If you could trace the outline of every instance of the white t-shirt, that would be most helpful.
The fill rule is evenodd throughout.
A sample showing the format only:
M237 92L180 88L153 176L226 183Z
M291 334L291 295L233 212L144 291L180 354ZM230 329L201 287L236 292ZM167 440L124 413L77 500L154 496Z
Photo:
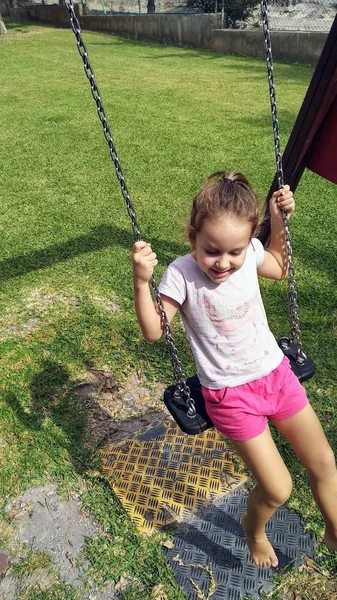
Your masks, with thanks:
M225 281L219 284L212 282L200 268L194 257L190 254L178 258L166 269L159 286L159 291L179 303L180 311L186 332L190 342L200 382L205 388L218 389L240 385L263 377L279 366L283 358L283 354L269 328L259 288L257 269L264 261L264 247L258 239L253 239L249 245L243 266Z

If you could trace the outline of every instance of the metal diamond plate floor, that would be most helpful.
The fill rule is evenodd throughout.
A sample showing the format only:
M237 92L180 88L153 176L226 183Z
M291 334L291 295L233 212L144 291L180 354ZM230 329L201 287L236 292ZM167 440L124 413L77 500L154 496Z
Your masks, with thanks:
M240 518L245 509L248 492L242 488L205 509L202 513L192 516L190 520L177 526L173 549L164 551L174 572L176 580L184 589L189 600L237 600L248 595L258 597L262 589L265 593L272 588L276 570L257 568L251 560L240 524ZM314 556L314 539L303 531L300 517L295 513L285 508L280 508L267 526L267 535L278 556L280 569L290 563L295 567L301 563L303 555Z
M116 445L110 444L100 452L104 472L108 477L113 489L131 518L136 524L138 531L151 533L179 521L184 521L191 514L197 513L214 500L229 494L247 479L246 475L236 472L233 462L233 452L228 448L226 439L214 429L210 429L198 435L192 436L183 433L169 417L159 426L153 427L131 439Z

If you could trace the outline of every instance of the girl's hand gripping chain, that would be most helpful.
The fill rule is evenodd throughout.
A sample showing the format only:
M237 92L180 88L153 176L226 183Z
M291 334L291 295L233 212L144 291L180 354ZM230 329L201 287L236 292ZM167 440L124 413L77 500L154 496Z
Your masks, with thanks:
M153 274L154 269L158 263L155 252L153 252L150 244L142 240L134 243L132 251L133 273L134 281L137 282L148 283L151 278Z
M150 289L149 282L158 263L156 255L152 250L151 245L142 240L137 242L133 246L132 252L134 295L134 300L137 318L143 334L147 341L154 341L159 340L163 333L160 314L158 310L157 303L153 301ZM162 297L163 305L169 321L173 318L177 310L177 303L170 299L166 302L164 297Z
M285 278L288 272L288 260L282 211L286 210L288 217L294 212L295 205L293 193L287 184L283 188L274 192L270 200L270 228L271 236L268 251L265 255L265 259L258 271L259 275L266 278L279 280Z
M279 221L283 224L282 210L286 210L288 217L293 213L295 208L295 204L294 200L293 193L290 189L289 185L285 185L283 188L274 192L270 200L270 208L271 218Z

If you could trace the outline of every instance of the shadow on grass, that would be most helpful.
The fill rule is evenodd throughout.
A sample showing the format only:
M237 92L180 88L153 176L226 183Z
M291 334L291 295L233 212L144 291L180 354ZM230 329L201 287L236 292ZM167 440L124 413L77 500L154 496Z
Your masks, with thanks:
M220 60L224 61L222 74L226 74L226 71L247 72L247 79L259 77L263 80L267 80L265 62L265 58L236 55L228 55L208 49L189 48L181 48L181 52L177 52L174 45L135 40L114 36L107 32L94 32L86 30L83 33L84 38L99 34L104 36L104 41L89 40L88 49L90 53L90 46L115 46L119 45L142 48L151 47L155 49L163 49L163 51L155 55L150 55L141 57L153 61L169 59L190 59L197 58L205 61L214 60ZM313 72L314 67L306 65L297 64L295 69L293 63L276 62L277 74L280 81L286 85L293 84L308 85L310 80L310 72ZM165 48L172 48L172 52L165 52ZM261 48L264 52L264 46L262 42Z
M256 110L254 116L240 116L240 119L235 119L241 127L244 123L244 127L247 131L246 124L247 127L256 129L259 133L265 132L271 137L272 125L271 116L266 107L266 110L258 113ZM279 108L278 111L278 116L282 129L281 136L286 140L290 134L298 113L296 109L292 110Z
M92 453L84 448L86 437L86 416L85 412L74 399L69 391L72 386L69 372L66 367L53 361L46 361L41 370L33 379L31 385L31 401L30 410L25 410L20 401L14 394L5 395L5 400L25 429L34 431L39 433L39 445L57 447L61 454L65 445L66 446L76 471L80 473L87 471L93 458ZM63 432L65 438L63 445L57 433L49 428L42 427L46 417Z
M7 29L9 32L10 30L17 31L22 33L26 33L30 30L29 29L31 26L44 28L50 27L50 25L39 22L33 22L29 20L23 20L17 21L12 19L8 17L4 17L4 21Z
M18 256L6 259L0 262L0 279L3 281L22 276L30 272L49 267L54 264L61 262L80 255L85 254L109 247L118 246L130 249L130 251L135 240L132 233L112 225L101 225L92 229L90 234L77 237L60 244L56 244L39 250L35 250L28 254ZM181 254L185 254L188 250L188 246L177 242L152 238L151 242L160 258L160 261L166 264L174 259Z
M115 398L102 383L102 379L98 376L97 381L87 382L74 381L71 377L68 368L55 360L45 360L41 365L39 370L33 377L29 387L30 402L21 401L20 396L10 392L4 395L3 399L25 431L31 431L31 445L35 443L57 463L59 454L64 460L64 450L68 453L75 470L79 474L87 473L91 468L98 466L99 460L97 453L100 448L104 448L109 442L116 443L128 437L133 437L133 432L153 424L155 419L161 419L163 415L158 409L149 409L145 412L140 410L136 415L132 412L122 421L116 420L110 410L114 406ZM84 367L93 373L97 372L90 361L84 362ZM101 394L110 398L100 403ZM118 387L116 401L118 407L119 397Z
M52 245L46 248L35 250L28 254L7 258L0 262L0 280L5 281L13 278L20 277L30 272L40 270L75 257L102 249L115 246L131 249L135 239L131 232L112 225L100 225L91 229L91 234L85 235L70 239L66 242ZM303 238L295 241L294 248L294 253L305 265L318 271L324 270L331 278L331 284L335 281L336 276L335 261L335 252L332 246L328 249L320 249L316 255L309 239ZM173 261L176 257L189 253L189 244L176 241L159 239L152 236L146 236L147 241L151 242L153 249L157 254L161 264L166 265Z

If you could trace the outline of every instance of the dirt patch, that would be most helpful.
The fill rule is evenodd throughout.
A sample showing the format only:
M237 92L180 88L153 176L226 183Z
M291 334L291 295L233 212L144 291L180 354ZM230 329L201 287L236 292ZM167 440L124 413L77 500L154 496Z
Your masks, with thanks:
M25 300L22 306L18 306L11 310L6 312L0 319L0 337L3 339L9 336L14 336L23 335L35 329L39 324L46 311L52 306L56 304L79 306L81 302L79 298L69 296L49 290L41 289L37 289L32 291L30 295Z
M114 312L118 312L122 310L113 297L109 298L100 296L92 296L90 299L95 305L108 311Z
M62 292L43 288L39 288L32 291L29 296L23 300L21 305L6 311L0 319L0 338L4 339L9 336L13 336L23 335L30 332L38 327L48 310L56 306L59 308L69 306L78 307L83 303L83 298L78 297ZM120 311L121 310L113 295L110 297L105 297L93 295L89 297L90 302L102 309L112 312Z
M62 582L78 590L78 597L89 597L93 600L110 600L117 597L117 593L112 582L100 590L87 574L88 566L81 557L86 537L101 534L99 527L83 510L79 495L65 501L58 494L54 485L50 484L44 486L33 488L9 502L6 508L7 517L10 519L13 532L12 539L8 537L7 552L2 552L2 563L5 567L0 577L0 600L23 600L31 590L46 591L58 582Z
M88 372L85 381L77 385L73 390L77 396L81 407L85 408L87 417L86 422L86 438L85 447L95 449L111 442L118 442L128 438L148 426L162 421L166 415L163 409L163 404L161 400L165 385L157 385L150 391L143 376L135 373L131 375L123 387L119 387L109 368L98 370L92 370Z

